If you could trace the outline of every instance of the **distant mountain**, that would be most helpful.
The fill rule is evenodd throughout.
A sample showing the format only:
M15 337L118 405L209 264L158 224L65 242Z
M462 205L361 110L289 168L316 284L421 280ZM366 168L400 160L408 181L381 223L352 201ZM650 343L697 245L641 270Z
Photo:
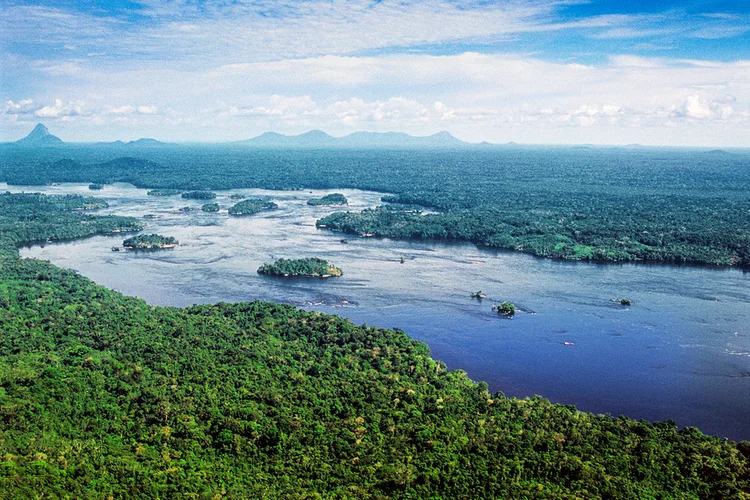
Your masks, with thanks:
M360 147L364 148L379 147L452 147L469 145L469 144L456 138L449 133L444 131L428 136L412 136L406 133L392 132L381 133L371 132L356 132L343 137L337 138L319 130L314 130L298 135L290 136L272 132L268 132L254 138L236 143L256 147L320 147L324 148L333 147Z
M18 145L34 147L40 147L60 145L65 143L59 138L51 134L46 126L40 123L35 126L35 127L27 136L15 142Z
M254 138L247 140L237 142L241 144L260 147L329 147L335 145L337 139L320 130L313 130L302 134L290 136L273 132L268 132Z
M118 140L111 142L99 142L94 144L97 146L128 147L129 146L150 147L167 146L171 144L169 143L162 142L152 138L141 138L136 140L125 142Z

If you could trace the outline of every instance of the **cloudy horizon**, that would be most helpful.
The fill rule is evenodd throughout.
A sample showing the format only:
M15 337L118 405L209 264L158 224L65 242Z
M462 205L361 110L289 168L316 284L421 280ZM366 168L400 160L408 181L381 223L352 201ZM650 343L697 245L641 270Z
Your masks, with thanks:
M59 1L53 6L40 2L11 0L0 13L0 141L22 138L40 121L63 140L74 142L129 140L146 137L179 142L219 142L246 139L270 130L291 135L317 128L338 137L356 131L396 131L422 136L444 130L467 142L577 144L581 143L750 147L750 15L740 2L599 2L543 0L490 2L472 1L236 1L144 0L135 2Z

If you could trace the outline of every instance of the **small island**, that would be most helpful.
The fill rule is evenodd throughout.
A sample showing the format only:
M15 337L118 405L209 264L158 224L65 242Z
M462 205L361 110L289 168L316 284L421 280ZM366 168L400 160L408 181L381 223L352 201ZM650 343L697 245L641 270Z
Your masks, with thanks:
M474 298L481 300L482 299L487 298L487 297L480 289L479 291L471 293L471 297Z
M182 190L172 189L155 189L147 192L147 196L172 196L182 194Z
M104 186L102 185L104 184L93 183L88 186L88 189L93 190L102 190Z
M190 191L182 193L181 197L185 199L207 200L216 198L216 194L210 191Z
M342 270L324 259L316 258L292 259L286 259L282 258L277 260L272 264L265 264L260 267L257 272L263 274L274 276L293 277L317 277L322 278L337 277L342 275Z
M612 300L614 301L612 302L618 302L622 305L624 306L628 306L632 305L632 300L628 298L617 298Z
M493 305L493 310L496 309L498 314L509 318L514 316L516 309L515 305L504 300L500 305Z
M321 198L312 199L307 201L307 204L312 206L325 205L348 205L348 200L344 195L340 193L334 193L326 195Z
M149 250L173 248L180 243L173 237L168 237L156 234L142 234L123 240L122 247L127 250Z
M244 199L248 197L249 196L239 193L234 193L229 196L230 199Z
M232 207L228 211L230 215L250 215L265 210L269 210L278 208L278 205L272 202L257 198L251 198L239 202Z
M201 208L203 212L213 213L218 212L220 208L219 204L215 203L206 203L208 204L204 204Z

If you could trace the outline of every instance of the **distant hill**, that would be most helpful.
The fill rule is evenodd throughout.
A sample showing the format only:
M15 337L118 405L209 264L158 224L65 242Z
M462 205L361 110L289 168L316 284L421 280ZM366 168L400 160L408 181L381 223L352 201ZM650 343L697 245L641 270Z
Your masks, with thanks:
M58 137L51 134L46 126L40 123L35 126L35 127L27 136L15 142L15 144L32 147L42 147L60 145L65 143Z
M451 147L464 146L470 144L456 138L449 133L444 131L428 136L412 136L406 133L392 132L381 133L373 132L356 132L343 137L337 138L319 130L313 130L302 134L289 136L273 132L268 132L251 139L234 143L256 147L370 147Z
M129 146L150 147L168 146L171 143L167 143L151 138L139 138L139 139L127 142L128 143L118 140L111 142L100 142L94 144L97 146L127 147Z

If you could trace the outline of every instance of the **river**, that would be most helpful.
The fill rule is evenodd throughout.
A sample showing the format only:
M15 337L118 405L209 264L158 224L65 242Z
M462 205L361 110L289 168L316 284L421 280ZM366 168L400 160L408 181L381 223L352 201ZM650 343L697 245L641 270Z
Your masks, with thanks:
M100 284L158 305L181 306L222 301L268 300L344 316L359 324L401 329L429 346L434 357L509 396L525 397L538 394L558 403L573 404L582 410L656 421L668 419L731 439L750 439L750 274L736 269L634 264L599 264L546 260L519 253L483 250L472 244L452 244L353 237L315 228L315 220L342 208L308 206L305 201L334 191L273 191L245 189L218 192L219 213L202 213L200 201L146 196L146 190L123 184L108 185L101 191L90 191L86 185L65 184L40 188L0 185L2 190L87 195L104 198L111 206L96 212L132 216L157 215L146 231L176 237L182 244L175 249L155 252L112 252L110 248L121 244L123 236L99 236L76 241L23 248L22 256L46 259L61 267L74 269ZM343 277L332 279L279 279L256 274L259 265L280 258L313 257L327 258L345 271ZM268 196L281 208L247 217L230 217L225 209L238 200L228 199L232 193ZM379 205L381 193L338 189L348 197L350 211ZM507 299L521 309L512 319L500 318L490 307ZM489 297L484 300L471 299L470 293L481 289ZM634 302L627 308L611 299L626 296ZM176 211L187 204L198 210L186 213Z

